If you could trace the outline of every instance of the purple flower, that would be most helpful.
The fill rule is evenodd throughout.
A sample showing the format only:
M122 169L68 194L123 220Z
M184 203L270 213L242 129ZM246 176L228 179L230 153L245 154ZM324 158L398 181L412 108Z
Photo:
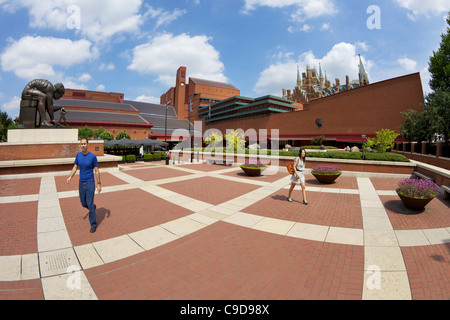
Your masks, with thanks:
M408 178L402 180L398 183L398 187L397 192L402 195L415 198L425 199L434 198L439 190L439 186L432 181L423 179L414 179Z
M341 173L341 168L340 168L336 166L314 166L316 167L312 167L311 173L314 174L330 175L339 174Z

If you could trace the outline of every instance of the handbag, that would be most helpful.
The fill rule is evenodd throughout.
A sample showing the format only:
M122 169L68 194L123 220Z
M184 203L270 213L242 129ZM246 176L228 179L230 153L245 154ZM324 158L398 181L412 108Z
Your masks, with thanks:
M294 165L293 163L289 163L291 164L287 165L287 170L290 174L294 174Z

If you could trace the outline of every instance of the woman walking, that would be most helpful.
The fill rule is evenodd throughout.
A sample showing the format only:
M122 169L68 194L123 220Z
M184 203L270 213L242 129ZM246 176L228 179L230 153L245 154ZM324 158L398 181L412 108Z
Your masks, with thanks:
M306 195L305 178L303 174L305 167L306 153L305 149L301 148L299 151L299 155L294 161L294 175L293 173L290 179L291 181L291 185L289 191L288 200L289 202L293 202L292 198L291 197L292 192L295 186L300 184L302 188L303 200L303 204L307 205L308 203L306 199Z

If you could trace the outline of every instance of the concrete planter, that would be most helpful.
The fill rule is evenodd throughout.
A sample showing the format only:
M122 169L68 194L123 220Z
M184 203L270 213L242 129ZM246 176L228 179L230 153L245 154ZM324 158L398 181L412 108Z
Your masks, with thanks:
M326 184L330 184L334 182L341 174L340 172L339 174L325 175L312 173L313 176L320 182Z
M252 168L241 166L240 167L244 172L245 173L249 176L258 176L262 174L262 173L267 167L256 168Z
M405 206L410 209L417 210L423 210L427 204L432 200L435 198L423 199L414 198L402 195L397 192L398 195Z

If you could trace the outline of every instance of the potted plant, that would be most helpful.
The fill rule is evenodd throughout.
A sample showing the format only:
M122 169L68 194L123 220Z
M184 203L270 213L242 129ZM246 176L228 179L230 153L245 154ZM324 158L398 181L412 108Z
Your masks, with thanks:
M126 162L129 163L134 163L136 159L136 156L134 155L127 155L126 158Z
M437 184L432 181L423 179L412 179L408 178L402 180L398 183L398 187L396 191L405 206L411 209L418 210L423 209L431 200L435 198L439 188Z
M336 166L316 166L312 168L311 174L320 182L329 184L334 182L342 173L341 168L340 168Z
M259 176L266 168L267 170L267 165L265 165L258 161L248 161L250 162L245 162L245 164L239 166L248 176Z
M121 157L123 159L117 163L126 163L126 157L122 155Z
M148 162L152 161L153 157L154 156L150 153L151 154L144 154L144 162Z

